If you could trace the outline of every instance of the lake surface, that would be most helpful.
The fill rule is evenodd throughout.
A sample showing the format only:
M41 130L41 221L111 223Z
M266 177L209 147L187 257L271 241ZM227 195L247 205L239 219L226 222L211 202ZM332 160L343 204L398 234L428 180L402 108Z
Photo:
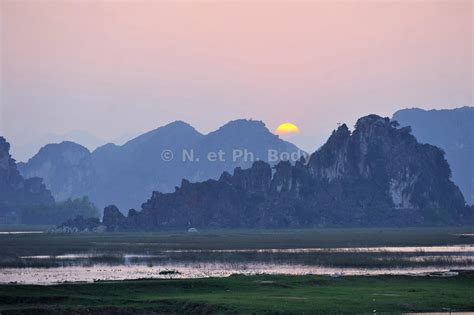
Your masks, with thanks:
M330 275L336 277L351 275L374 275L453 276L458 270L474 270L474 242L473 229L469 227L456 228L358 229L259 230L214 230L191 233L176 231L125 233L98 233L52 234L25 227L22 231L11 229L0 232L0 283L51 284L67 282L85 282L148 278L185 278L224 277L234 274L246 274Z
M355 275L360 276L389 275L433 276L444 277L455 276L458 272L449 272L444 268L403 268L399 269L391 268L364 269L360 268L341 268L317 266L282 264L248 263L225 264L219 263L175 263L156 266L134 265L111 266L107 265L98 265L89 267L81 266L46 268L6 268L1 270L0 277L0 283L41 284L51 284L69 282L85 282L142 279L166 279L220 277L225 277L235 274L253 275L264 274L307 275L330 275L335 277Z
M370 247L353 247L339 248L341 247L333 248L302 248L280 249L228 249L206 250L168 250L164 252L199 253L213 252L222 253L235 253L239 252L244 253L244 252L265 253L304 253L327 252L350 252L381 253L385 252L398 253L410 253L425 252L433 253L437 252L444 253L459 253L474 254L474 245L451 245L449 246L392 246Z
M42 234L45 232L41 231L0 231L0 235L13 235L30 234Z
M185 250L164 250L152 253L129 253L89 252L52 255L27 255L18 257L23 265L16 267L0 267L0 283L43 284L51 284L69 282L87 282L151 278L160 279L183 278L224 277L234 274L253 275L257 274L316 275L330 275L335 277L354 275L374 275L453 276L458 273L449 270L474 270L474 245L452 245L448 246L391 246L342 248L240 249Z

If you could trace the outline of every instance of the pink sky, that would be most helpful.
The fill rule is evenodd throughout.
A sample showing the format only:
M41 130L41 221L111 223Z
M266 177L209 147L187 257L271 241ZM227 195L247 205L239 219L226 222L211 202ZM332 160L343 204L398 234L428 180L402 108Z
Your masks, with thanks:
M125 133L136 133L152 129L178 119L188 122L206 134L231 119L250 118L263 120L271 130L284 121L294 122L302 132L292 140L304 149L313 151L323 142L339 121L353 124L358 117L371 113L390 116L398 109L407 107L450 108L473 104L473 1L316 1L300 2L278 1L205 2L123 1L19 1L3 0L1 4L1 102L0 131L15 145L25 144L40 135L84 129L108 141Z

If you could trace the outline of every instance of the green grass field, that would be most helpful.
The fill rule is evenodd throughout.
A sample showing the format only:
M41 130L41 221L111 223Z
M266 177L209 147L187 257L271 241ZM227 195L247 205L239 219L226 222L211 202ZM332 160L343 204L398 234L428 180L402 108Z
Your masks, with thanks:
M392 276L370 277L342 277L336 278L317 276L233 276L226 278L214 278L190 280L150 280L47 286L5 285L0 286L0 314L18 313L39 314L57 312L80 314L101 314L114 313L120 310L121 314L152 312L161 313L319 313L362 313L385 312L474 311L474 274L466 274L448 278Z

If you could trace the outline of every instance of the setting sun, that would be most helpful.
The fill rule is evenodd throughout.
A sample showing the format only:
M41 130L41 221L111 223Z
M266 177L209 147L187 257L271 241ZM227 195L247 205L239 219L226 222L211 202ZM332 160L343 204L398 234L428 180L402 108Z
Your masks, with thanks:
M291 123L283 123L276 128L275 133L279 135L283 135L299 133L300 131L300 129L295 125Z

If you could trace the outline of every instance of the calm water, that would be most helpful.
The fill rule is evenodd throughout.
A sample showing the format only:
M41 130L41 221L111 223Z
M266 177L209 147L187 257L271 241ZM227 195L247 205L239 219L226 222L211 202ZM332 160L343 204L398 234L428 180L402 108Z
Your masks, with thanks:
M168 250L164 252L198 253L204 253L208 252L215 253L235 253L239 252L260 253L300 253L335 252L350 252L381 253L385 252L398 253L414 253L418 252L431 253L439 252L444 253L459 253L474 254L474 245L454 245L450 246L420 246L416 247L412 246L399 246L369 247L326 248L303 248L281 249L238 249L210 250Z
M249 263L224 264L220 263L174 263L157 266L129 265L118 266L100 265L89 267L80 266L48 268L10 268L2 269L0 275L0 283L43 284L50 284L68 282L91 282L100 280L105 281L151 278L161 279L184 278L225 277L235 274L253 275L260 274L312 275L330 275L336 277L354 275L401 275L424 276L431 274L435 276L444 277L455 276L458 272L449 272L442 268L412 268L396 269L390 268L372 269L350 268L319 267L300 265ZM432 274L437 271L440 274Z
M128 254L114 253L99 253L95 252L67 254L53 256L43 255L18 257L26 264L21 267L11 267L0 268L0 283L49 284L68 282L86 282L149 278L165 279L179 278L225 277L234 274L273 274L306 275L310 274L338 276L353 275L411 275L454 276L457 272L447 272L455 269L474 270L474 245L456 245L450 246L402 247L320 248L272 249L208 250L166 250L156 253L132 253Z
M7 235L24 234L42 234L45 232L43 231L0 231L0 235Z

